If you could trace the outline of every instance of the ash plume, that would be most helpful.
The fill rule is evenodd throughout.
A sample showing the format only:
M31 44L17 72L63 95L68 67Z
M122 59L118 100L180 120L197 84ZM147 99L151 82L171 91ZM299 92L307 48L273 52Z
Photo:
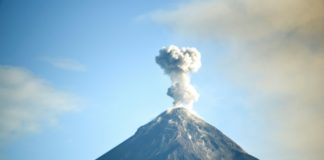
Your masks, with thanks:
M198 71L201 66L201 56L199 51L195 48L179 48L173 45L168 46L170 47L165 47L159 50L159 54L155 59L157 64L163 69L165 74L169 75L172 82L172 86L168 88L167 95L174 99L173 105L177 107L180 106L187 107L191 108L193 103L198 100L199 95L195 88L191 85L190 80L190 73Z

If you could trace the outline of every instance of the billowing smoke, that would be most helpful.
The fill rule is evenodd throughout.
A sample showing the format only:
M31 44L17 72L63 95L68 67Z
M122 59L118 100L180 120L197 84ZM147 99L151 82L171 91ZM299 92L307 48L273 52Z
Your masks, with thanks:
M189 73L198 71L201 66L201 56L199 52L196 48L181 48L181 49L173 45L168 46L170 47L165 47L160 50L159 54L156 58L156 63L163 69L165 74L169 75L172 82L172 86L168 88L167 95L174 99L173 105L177 107L179 106L188 107L192 107L193 102L198 100L199 95L195 88L191 85L190 81L190 77Z

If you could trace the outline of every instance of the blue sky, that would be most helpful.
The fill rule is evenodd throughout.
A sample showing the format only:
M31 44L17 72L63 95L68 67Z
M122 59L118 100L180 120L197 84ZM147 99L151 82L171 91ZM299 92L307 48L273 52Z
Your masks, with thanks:
M280 148L281 159L294 159L292 153L304 150L303 145L315 145L314 149L305 151L300 157L309 155L322 156L315 150L323 148L323 142L299 141L295 139L303 139L308 132L296 135L290 134L308 125L307 131L322 133L322 123L313 123L323 117L322 112L312 113L323 104L320 96L305 96L306 93L322 93L322 88L317 85L324 77L320 72L324 65L323 57L322 38L309 38L314 33L322 34L321 23L315 23L310 31L303 23L310 18L323 18L314 10L301 23L297 12L279 2L274 2L272 7L253 10L258 2L248 3L244 0L236 4L219 1L189 1L181 0L151 1L143 0L134 2L124 1L85 0L81 1L71 0L32 0L28 1L16 0L0 0L0 67L1 75L0 93L2 118L1 131L0 159L95 159L133 134L139 126L143 125L172 105L172 99L165 94L171 82L154 61L161 47L173 44L180 46L196 47L202 54L202 68L192 76L192 82L200 94L200 98L193 108L207 121L221 130L250 153L262 159L278 159L275 154ZM282 13L288 12L290 17L281 17L273 11L279 8ZM246 14L241 14L240 6L248 6L251 11ZM255 15L268 17L261 21ZM272 139L285 139L282 144ZM230 5L240 8L232 12ZM297 24L300 30L290 31ZM311 39L314 44L301 43ZM288 24L284 23L286 18L292 21ZM296 7L305 3L299 0ZM275 43L285 41L282 46ZM300 104L293 109L293 104ZM296 117L300 119L296 125Z
M29 71L36 78L42 79L55 89L71 94L78 98L78 109L73 112L64 112L56 117L58 123L54 125L48 124L42 125L38 133L27 133L15 138L1 147L1 152L4 157L10 159L94 159L132 135L139 126L143 125L163 111L172 104L172 99L166 96L166 91L170 83L168 77L164 75L154 59L161 47L171 44L199 47L195 42L190 42L176 37L164 28L144 17L155 9L174 7L177 3L169 1L161 3L147 1L132 3L124 1L36 1L2 1L1 6L0 50L1 56L0 63L4 66L18 67ZM207 81L199 75L205 73L203 68L200 73L194 75L194 82L199 89L199 81ZM56 66L55 63L67 61L72 66L82 66L82 70L69 67ZM207 52L207 49L201 48L201 52ZM211 120L213 115L209 115Z

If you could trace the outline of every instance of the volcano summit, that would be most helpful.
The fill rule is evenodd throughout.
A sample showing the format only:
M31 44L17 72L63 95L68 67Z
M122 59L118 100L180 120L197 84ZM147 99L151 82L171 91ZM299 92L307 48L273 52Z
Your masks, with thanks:
M150 122L138 129L134 135L122 143L98 158L97 160L258 160L254 157L245 152L242 148L216 128L201 119L197 116L189 109L181 107L179 108L172 108L162 113Z

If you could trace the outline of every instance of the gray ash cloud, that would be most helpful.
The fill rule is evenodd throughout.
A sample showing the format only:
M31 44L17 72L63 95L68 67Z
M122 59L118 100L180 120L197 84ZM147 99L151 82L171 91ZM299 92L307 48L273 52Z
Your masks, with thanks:
M177 106L192 107L193 102L198 100L199 95L195 88L191 85L190 78L190 73L198 71L201 66L201 56L199 51L195 48L180 48L171 44L169 47L165 47L159 50L159 54L155 59L157 64L163 69L165 74L169 75L172 82L172 86L168 88L167 95L174 99L173 105L177 107Z

